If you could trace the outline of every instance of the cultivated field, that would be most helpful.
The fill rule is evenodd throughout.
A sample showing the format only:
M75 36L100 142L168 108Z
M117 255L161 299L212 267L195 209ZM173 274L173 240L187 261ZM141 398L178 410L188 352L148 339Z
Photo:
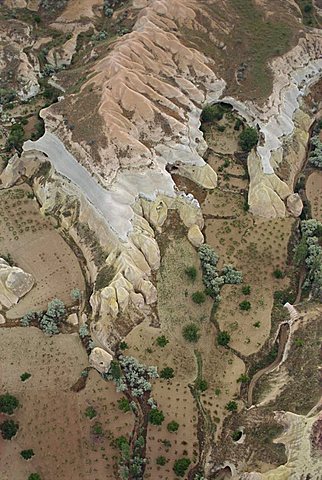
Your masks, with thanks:
M77 258L72 250L54 228L53 222L40 214L37 202L33 197L31 191L26 185L22 187L15 187L5 191L0 191L0 255L10 255L14 263L27 272L32 274L35 280L35 284L32 290L15 306L6 314L7 318L14 319L22 316L30 310L41 310L47 308L47 303L55 297L59 298L67 304L71 303L70 293L73 288L85 289L84 279Z

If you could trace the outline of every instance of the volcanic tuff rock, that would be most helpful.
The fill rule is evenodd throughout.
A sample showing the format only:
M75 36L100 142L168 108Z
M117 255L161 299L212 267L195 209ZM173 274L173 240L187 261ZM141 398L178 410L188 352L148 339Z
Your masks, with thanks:
M104 350L98 347L95 347L91 352L89 359L90 366L94 368L99 372L102 373L106 373L109 369L112 359L113 361L113 356Z
M31 274L25 272L21 269L15 266L10 266L8 262L2 258L0 258L0 304L5 307L9 308L18 302L20 298L30 291L34 284L34 280Z

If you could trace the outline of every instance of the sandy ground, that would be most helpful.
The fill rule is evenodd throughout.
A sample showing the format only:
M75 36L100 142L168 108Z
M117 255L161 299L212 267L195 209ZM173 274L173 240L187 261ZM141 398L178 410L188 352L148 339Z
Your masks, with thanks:
M72 303L70 293L73 288L84 290L85 285L83 276L77 258L69 246L54 228L52 223L40 214L36 200L27 197L28 187L16 187L6 191L0 192L0 252L5 255L10 254L15 264L27 272L32 274L35 280L35 285L31 291L20 300L19 304L6 313L8 318L17 318L22 316L30 310L40 310L45 309L49 301L56 297L64 301L67 305Z
M312 217L322 222L322 171L317 170L312 172L308 178L306 185L306 194L309 201L311 205L312 213Z
M7 391L17 396L21 405L12 417L21 424L17 436L11 441L0 440L1 461L0 466L0 480L25 480L31 472L38 472L45 480L55 480L59 477L63 480L79 479L88 480L115 480L114 465L118 452L111 444L113 438L122 435L128 436L133 426L133 414L120 412L116 402L122 395L115 393L115 386L110 382L105 382L96 371L91 371L85 389L77 393L69 389L78 379L83 368L88 365L87 356L77 334L47 337L34 327L24 328L0 329L0 392ZM105 435L96 439L91 433L91 425L97 421L101 423ZM22 460L19 451L30 448L34 449L35 455L30 461ZM93 406L97 412L97 418L90 420L84 416L84 412L88 406ZM27 381L21 382L20 375L26 371L32 375Z

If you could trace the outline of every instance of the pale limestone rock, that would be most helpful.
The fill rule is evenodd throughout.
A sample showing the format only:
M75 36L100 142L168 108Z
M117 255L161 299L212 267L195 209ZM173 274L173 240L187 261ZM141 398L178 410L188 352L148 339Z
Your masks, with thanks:
M102 311L110 315L114 318L116 318L118 314L119 310L115 288L111 286L106 286L108 287L103 288L100 293L101 301L101 311Z
M0 258L0 302L4 307L9 308L18 302L20 298L30 291L34 284L34 280L31 274L25 272L21 269L17 267L9 265L4 259Z
M73 313L71 314L67 317L66 322L67 323L72 326L77 326L78 324L78 317L76 313Z
M250 180L248 199L250 210L254 215L263 217L269 219L279 217L285 217L286 211L284 200L292 193L288 185L284 182L274 173L269 174L264 173L260 159L256 152L252 151L248 157L248 168Z
M166 202L162 198L158 198L156 201L152 202L142 199L141 198L141 203L143 210L143 214L150 224L159 229L163 225L166 220L168 212L168 207Z
M204 237L198 225L192 225L189 229L188 234L188 238L192 245L198 248L199 247L204 243Z
M160 253L158 245L155 239L149 236L142 233L133 233L130 238L138 249L142 252L145 258L152 270L157 270L160 265Z
M157 291L153 284L149 281L142 279L141 279L138 284L137 286L137 290L143 294L145 301L148 305L151 304L155 303L157 299Z
M109 369L111 363L113 359L112 355L101 348L99 347L95 347L92 351L89 357L89 362L91 367L95 368L98 372L103 373L107 373Z
M81 314L80 325L85 325L83 324L87 323L87 321L88 319L86 314L84 313Z
M203 188L211 190L217 187L217 175L216 173L209 164L205 164L201 166L182 165L178 166L178 170L179 174L192 180Z
M143 308L145 303L143 295L139 293L137 293L133 291L133 292L130 293L130 297L131 301L136 308L140 310Z
M2 314L0 314L0 325L3 324L7 323L6 322L6 320Z
M286 201L287 205L287 207L290 212L294 217L298 217L301 215L303 208L303 203L298 193L295 193L288 196Z
M203 228L204 224L202 213L199 207L196 207L195 205L187 203L188 202L180 202L179 204L178 202L178 207L180 218L184 224L185 226L189 228L195 224L199 226L199 228Z

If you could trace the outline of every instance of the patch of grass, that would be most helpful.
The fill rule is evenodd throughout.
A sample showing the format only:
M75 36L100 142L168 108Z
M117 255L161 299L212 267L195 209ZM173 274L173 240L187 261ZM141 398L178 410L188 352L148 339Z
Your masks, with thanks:
M85 412L85 416L90 419L92 419L96 417L97 415L97 413L95 409L91 406L90 406L86 408Z
M245 295L250 295L251 291L251 289L250 285L246 285L242 287L242 293Z
M118 408L122 411L126 413L127 412L131 411L131 408L129 400L127 398L123 397L117 401L118 405Z
M194 282L197 276L197 271L195 267L193 266L189 267L188 266L185 270L185 274L187 275L190 280Z
M241 302L240 302L239 306L240 310L245 311L249 311L251 308L251 303L249 301L245 300Z

